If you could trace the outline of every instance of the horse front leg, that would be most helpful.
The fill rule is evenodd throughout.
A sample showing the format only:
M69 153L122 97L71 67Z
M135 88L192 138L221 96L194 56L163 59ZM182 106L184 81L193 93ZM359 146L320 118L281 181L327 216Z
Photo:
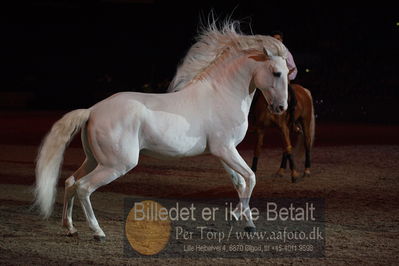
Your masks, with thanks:
M261 150L263 145L264 135L264 130L262 129L257 129L256 131L257 135L254 152L254 155L251 168L255 173L257 171L258 159L260 156Z
M256 179L254 173L237 151L235 147L221 147L216 149L211 150L211 153L221 159L221 160L225 166L226 170L232 174L233 182L238 193L240 201L236 208L232 214L237 220L243 215L246 220L246 225L245 230L249 232L253 232L257 230L253 222L252 213L249 204L250 198L254 187L256 183ZM232 172L231 170L235 171L236 173Z
M297 182L300 175L298 171L296 169L294 158L292 151L292 146L290 136L289 128L286 122L282 122L280 127L283 139L284 145L283 157L282 160L280 168L276 174L278 176L283 176L284 171L286 167L287 161L288 161L290 167L291 173L291 178L293 183Z

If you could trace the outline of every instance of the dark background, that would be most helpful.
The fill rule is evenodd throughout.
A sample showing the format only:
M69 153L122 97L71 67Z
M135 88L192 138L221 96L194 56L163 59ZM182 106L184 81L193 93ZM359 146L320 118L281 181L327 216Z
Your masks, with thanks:
M384 4L352 6L324 4L271 4L266 1L187 1L179 3L167 1L140 1L118 0L83 2L54 0L50 1L15 2L13 6L1 4L0 13L0 109L51 110L68 110L88 107L100 100L118 91L165 92L169 81L173 78L178 63L193 43L201 16L205 19L212 8L217 16L224 18L232 13L232 18L241 20L243 33L268 34L277 28L285 33L285 43L292 53L299 70L296 82L310 89L313 93L318 119L324 121L340 121L397 124L399 120L397 112L399 83L397 72L399 55L399 18L396 8Z

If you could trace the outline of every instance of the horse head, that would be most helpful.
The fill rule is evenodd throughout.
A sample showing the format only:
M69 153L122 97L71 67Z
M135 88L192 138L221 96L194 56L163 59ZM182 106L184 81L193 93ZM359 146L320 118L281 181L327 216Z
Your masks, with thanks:
M268 50L264 48L262 54L255 56L251 56L251 58L259 62L259 63L254 73L253 80L256 88L260 89L265 98L268 103L268 107L271 112L276 114L280 114L286 110L287 110L288 106L287 102L288 98L288 70L285 59L281 56L276 56L271 54Z

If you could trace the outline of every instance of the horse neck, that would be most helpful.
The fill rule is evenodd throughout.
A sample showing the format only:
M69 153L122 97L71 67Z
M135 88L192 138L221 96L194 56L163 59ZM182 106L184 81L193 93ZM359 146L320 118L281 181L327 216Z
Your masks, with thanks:
M240 53L240 54L231 56L214 68L208 74L211 87L214 88L216 94L221 94L220 97L227 100L229 98L241 105L240 108L244 107L247 114L253 99L255 88L252 83L252 79L256 66L256 62L250 59L247 53Z

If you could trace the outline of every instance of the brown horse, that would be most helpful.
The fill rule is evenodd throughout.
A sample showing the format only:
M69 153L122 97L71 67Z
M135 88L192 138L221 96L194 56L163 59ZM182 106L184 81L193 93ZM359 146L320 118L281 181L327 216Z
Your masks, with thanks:
M311 150L314 138L315 130L315 122L313 102L310 91L298 84L291 84L292 90L295 94L296 98L296 104L294 113L295 119L299 124L300 132L293 132L299 134L294 153L291 141L290 132L299 130L293 130L293 126L291 126L289 114L288 110L281 115L272 114L267 107L267 103L264 97L257 97L253 111L254 117L254 126L257 137L252 166L252 170L256 173L258 160L261 150L263 144L265 129L275 124L281 131L285 147L283 149L283 154L280 168L275 175L279 176L283 176L288 161L290 166L292 182L295 183L301 180L303 177L310 176L311 156ZM303 151L303 147L305 147L305 168L304 173L301 178L295 166L294 156Z

